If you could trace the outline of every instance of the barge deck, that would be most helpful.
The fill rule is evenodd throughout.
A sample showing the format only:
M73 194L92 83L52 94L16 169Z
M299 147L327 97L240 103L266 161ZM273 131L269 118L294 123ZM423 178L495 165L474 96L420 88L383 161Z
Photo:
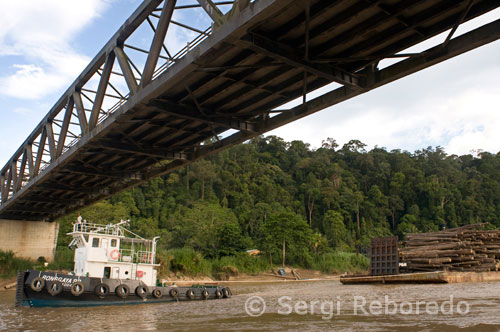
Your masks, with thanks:
M406 284L431 283L450 283L473 282L487 282L500 281L500 272L458 272L436 271L434 272L428 272L410 273L390 275L385 275L371 276L367 275L359 276L341 276L340 280L342 284Z

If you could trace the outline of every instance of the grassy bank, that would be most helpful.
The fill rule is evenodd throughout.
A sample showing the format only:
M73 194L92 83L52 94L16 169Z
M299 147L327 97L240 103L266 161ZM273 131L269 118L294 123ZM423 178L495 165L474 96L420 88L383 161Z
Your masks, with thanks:
M200 277L204 276L211 277L221 280L226 280L231 276L235 276L243 273L255 275L264 272L269 271L271 267L267 260L260 257L254 257L250 256L246 253L240 253L234 256L228 256L212 259L206 258L200 253L188 248L181 248L177 249L172 249L158 253L158 258L161 265L160 272L160 277L170 277L174 276L179 277L185 276L192 277Z
M312 269L321 271L325 273L331 274L338 273L361 273L367 271L369 268L370 260L366 257L362 255L358 255L354 253L338 252L331 253L327 253L315 257L312 265Z
M169 277L202 277L206 276L221 280L226 280L231 276L236 276L242 274L257 275L261 273L268 272L277 266L271 266L268 259L263 257L250 256L246 253L240 253L234 256L228 256L211 259L203 257L200 253L188 248L182 248L180 249L173 249L159 253L158 258L161 265L159 276L162 278ZM328 274L347 273L358 273L367 271L369 266L369 259L361 255L357 255L353 253L335 252L316 256L310 266L304 266L307 268L317 270Z
M7 279L12 278L16 276L18 270L25 270L34 268L36 265L40 265L40 263L29 260L16 257L12 251L4 251L0 250L0 279Z

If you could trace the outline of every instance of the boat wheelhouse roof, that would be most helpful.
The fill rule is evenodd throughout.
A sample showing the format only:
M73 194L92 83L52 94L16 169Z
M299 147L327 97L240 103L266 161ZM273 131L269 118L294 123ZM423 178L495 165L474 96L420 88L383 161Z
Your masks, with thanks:
M75 223L73 226L73 231L66 234L74 236L79 234L86 235L106 235L112 237L120 238L120 242L130 242L135 243L150 244L155 240L146 239L129 230L124 227L129 224L129 220L122 220L116 224L98 224L85 222L81 223Z

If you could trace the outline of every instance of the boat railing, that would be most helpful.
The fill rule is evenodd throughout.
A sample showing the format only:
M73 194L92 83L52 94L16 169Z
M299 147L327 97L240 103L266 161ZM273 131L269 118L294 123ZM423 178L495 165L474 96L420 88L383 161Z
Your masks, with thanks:
M92 233L110 235L119 236L124 237L124 230L120 227L116 225L110 224L104 225L100 224L86 223L74 223L73 226L73 232Z
M122 262L133 263L133 258L134 254L133 250L129 249L120 249L120 254L118 260L118 261Z
M135 263L150 264L154 264L154 260L155 258L152 252L153 251L143 250L135 251L131 249L121 249L119 250L120 254L117 260L118 262Z
M135 254L136 262L139 263L150 264L154 264L154 257L152 252L151 251L141 250L142 251L137 251Z

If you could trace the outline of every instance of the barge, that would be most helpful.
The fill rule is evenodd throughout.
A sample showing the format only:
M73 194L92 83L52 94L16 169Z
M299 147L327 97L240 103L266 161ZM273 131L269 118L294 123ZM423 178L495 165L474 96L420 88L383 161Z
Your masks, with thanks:
M339 277L342 284L433 284L452 283L475 282L496 282L500 281L500 272L493 271L489 272L460 272L438 271L428 272L406 273L391 275L368 275L350 276L348 275Z
M470 282L500 282L500 230L483 230L485 224L475 224L445 230L437 232L407 234L405 247L400 248L397 236L377 238L372 239L370 250L370 275L347 275L340 278L342 284L383 284L406 283L447 283Z
M203 300L229 298L232 294L230 288L208 285L195 285L179 287L174 285L164 285L157 282L156 246L159 236L149 240L141 237L126 228L128 221L123 221L119 223L106 225L86 223L77 223L73 225L73 231L69 233L73 238L69 246L75 250L74 261L74 271L68 274L62 273L31 270L18 273L16 295L16 306L42 307L47 306L53 307L111 305L186 301L191 300Z

